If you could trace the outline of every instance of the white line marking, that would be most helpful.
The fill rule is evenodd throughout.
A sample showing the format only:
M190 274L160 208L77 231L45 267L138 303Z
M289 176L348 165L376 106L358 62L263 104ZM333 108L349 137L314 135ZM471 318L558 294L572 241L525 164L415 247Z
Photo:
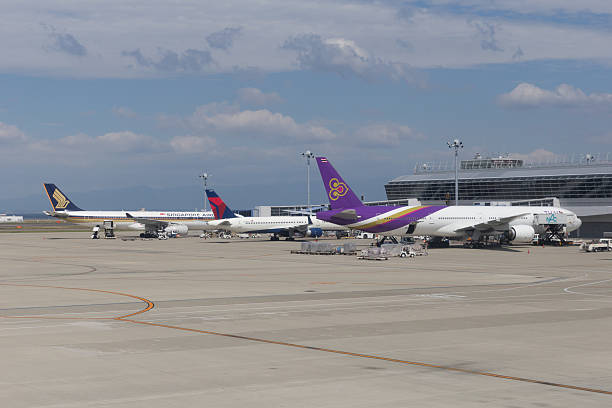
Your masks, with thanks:
M564 292L589 296L610 297L612 296L601 294L593 294L580 292L572 291L571 289L588 286L596 285L598 284L612 281L612 279L607 279L605 280L587 283L579 285L571 286L564 289Z

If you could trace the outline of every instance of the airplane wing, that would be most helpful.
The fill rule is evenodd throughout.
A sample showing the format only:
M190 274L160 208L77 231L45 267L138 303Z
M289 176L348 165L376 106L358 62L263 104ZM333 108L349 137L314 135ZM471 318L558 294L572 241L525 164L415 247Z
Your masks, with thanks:
M68 218L68 214L64 213L66 212L47 211L43 211L44 214L48 216L59 218Z
M282 210L285 212L289 214L296 215L309 215L312 213L307 210ZM313 213L319 210L322 210L327 208L324 206L313 206L311 209Z
M457 232L473 230L486 231L494 230L498 227L506 225L510 222L514 220L529 214L531 213L522 213L516 215L488 220L488 221L480 223L459 228L455 230Z
M356 221L358 218L357 214L355 209L347 209L337 213L330 218L334 218L342 220Z
M217 220L207 221L206 223L207 225L216 228L214 229L227 230L232 224L231 219L219 219Z
M158 230L167 227L171 223L164 221L139 217L135 217L130 214L131 213L126 212L126 217L134 220L134 221L144 225L146 230L153 229Z
M301 233L305 235L308 230L308 225L311 225L309 224L303 224L292 228L295 230L296 230Z

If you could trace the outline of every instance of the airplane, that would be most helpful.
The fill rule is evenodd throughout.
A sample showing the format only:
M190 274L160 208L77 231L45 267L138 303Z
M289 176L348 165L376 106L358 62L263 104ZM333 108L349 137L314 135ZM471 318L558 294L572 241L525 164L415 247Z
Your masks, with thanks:
M212 211L199 212L165 211L87 211L80 208L72 201L54 184L44 182L44 188L52 207L52 212L45 211L44 214L69 222L93 227L101 225L106 221L113 221L113 229L145 231L139 235L144 238L152 238L164 236L187 235L189 228L201 230L209 229L207 221L214 219Z
M333 231L346 230L346 227L318 220L309 216L282 216L260 217L238 217L233 212L214 190L207 189L206 193L214 215L215 220L207 222L210 227L238 233L272 233L270 239L274 241L278 241L280 236L286 237L286 240L293 240L296 232L303 236L318 237L322 236L323 232L329 230Z
M425 236L465 240L472 246L482 246L483 242L491 237L501 238L502 242L525 243L531 242L535 234L550 231L558 235L563 227L568 232L578 229L582 223L576 214L566 209L555 207L513 206L455 206L433 205L407 206L367 206L363 204L331 164L326 157L317 157L316 159L329 200L331 210L318 212L315 216L320 220L329 222L355 229L379 234L385 237L404 236Z

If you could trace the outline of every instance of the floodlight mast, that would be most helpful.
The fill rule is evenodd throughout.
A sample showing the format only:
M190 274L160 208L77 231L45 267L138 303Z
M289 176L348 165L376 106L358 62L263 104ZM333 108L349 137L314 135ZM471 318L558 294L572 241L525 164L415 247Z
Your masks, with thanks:
M463 147L463 143L457 139L454 139L452 143L451 142L447 142L447 144L450 149L454 149L455 169L455 204L457 207L458 203L458 196L459 198L458 191L458 150Z
M202 174L198 176L199 178L203 179L204 191L204 211L207 211L208 205L208 200L206 192L207 186L207 181L210 176L208 173L204 172Z
M314 152L313 154L312 152L308 150L300 154L306 158L307 168L307 202L308 214L312 216L312 213L310 203L310 167L311 159L315 157Z

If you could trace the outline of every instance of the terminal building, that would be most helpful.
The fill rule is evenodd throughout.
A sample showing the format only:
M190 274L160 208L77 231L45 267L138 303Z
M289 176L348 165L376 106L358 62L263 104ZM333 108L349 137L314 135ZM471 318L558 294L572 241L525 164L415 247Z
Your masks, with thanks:
M580 229L574 234L584 237L601 237L606 232L612 231L612 154L590 154L543 163L532 163L506 156L484 158L479 155L470 160L461 160L458 172L460 205L508 205L559 206L575 212L583 223ZM398 177L386 183L385 188L388 200L392 201L416 198L424 204L454 204L454 189L455 177L454 164L449 162L436 164L424 163L415 166L414 173Z
M1 214L0 215L0 223L8 223L23 222L23 216L9 215L3 213Z

